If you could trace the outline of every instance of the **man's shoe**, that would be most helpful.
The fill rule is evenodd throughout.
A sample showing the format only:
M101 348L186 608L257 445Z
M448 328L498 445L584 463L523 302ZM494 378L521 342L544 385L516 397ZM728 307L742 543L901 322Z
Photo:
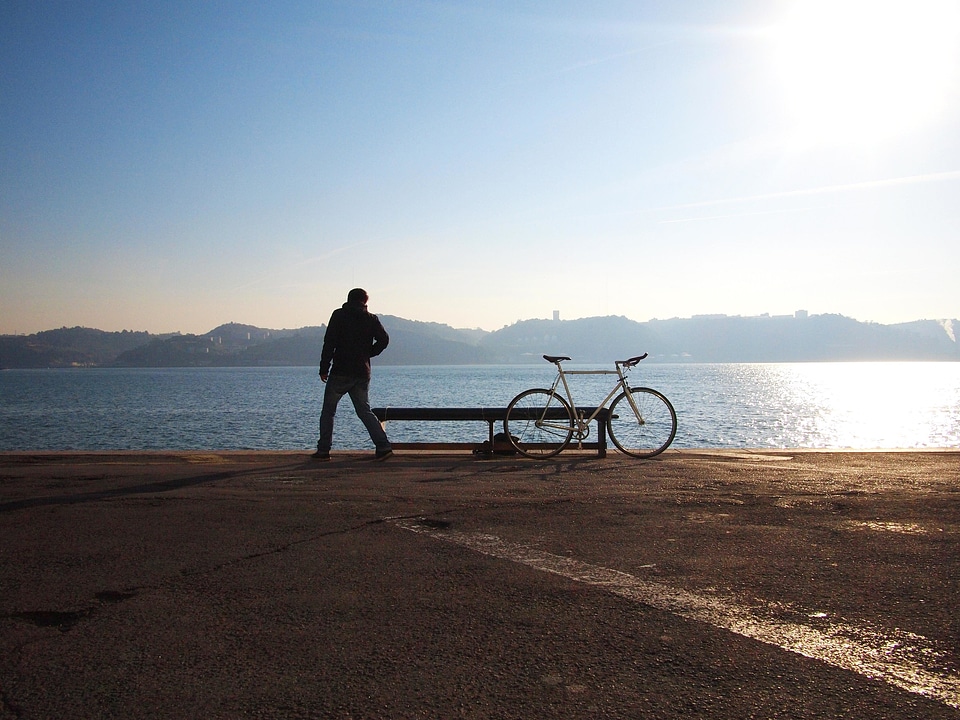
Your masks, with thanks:
M329 452L324 452L319 450L310 456L313 460L324 461L330 461L330 456Z
M384 450L380 450L376 451L374 460L381 461L385 460L390 457L393 453L392 449L388 449Z

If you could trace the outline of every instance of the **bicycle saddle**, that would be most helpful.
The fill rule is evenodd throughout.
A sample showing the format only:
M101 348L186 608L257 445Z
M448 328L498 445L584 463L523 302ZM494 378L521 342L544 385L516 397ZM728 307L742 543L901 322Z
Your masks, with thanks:
M543 358L549 362L557 364L561 361L568 361L572 359L565 356L555 356L543 355Z

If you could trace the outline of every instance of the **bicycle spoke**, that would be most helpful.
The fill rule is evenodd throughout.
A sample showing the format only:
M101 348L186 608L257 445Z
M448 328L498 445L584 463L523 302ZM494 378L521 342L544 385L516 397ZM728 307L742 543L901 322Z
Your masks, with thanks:
M667 398L657 391L643 387L630 389L629 394L623 393L614 400L610 408L610 416L608 422L608 432L612 441L622 452L635 457L648 458L663 452L673 441L677 428L677 420L675 411Z
M564 449L570 441L574 430L573 414L568 403L560 396L548 390L542 389L533 389L524 392L514 398L508 406L504 426L510 441L519 452L529 457L545 458L555 455Z

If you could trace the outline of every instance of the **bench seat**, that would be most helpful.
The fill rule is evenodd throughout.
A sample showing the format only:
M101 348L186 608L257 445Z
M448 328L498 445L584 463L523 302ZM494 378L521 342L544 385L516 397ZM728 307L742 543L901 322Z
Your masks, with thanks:
M479 421L488 423L488 440L491 451L494 445L495 423L504 421L506 417L507 407L448 407L438 408L416 407L374 407L373 412L382 423L393 421L458 421L462 422ZM395 449L446 450L479 449L480 445L472 443L391 443ZM609 411L604 407L595 419L598 425L596 442L583 442L579 447L590 449L596 449L599 457L606 457L606 422ZM588 417L596 411L596 407L585 407L577 409Z

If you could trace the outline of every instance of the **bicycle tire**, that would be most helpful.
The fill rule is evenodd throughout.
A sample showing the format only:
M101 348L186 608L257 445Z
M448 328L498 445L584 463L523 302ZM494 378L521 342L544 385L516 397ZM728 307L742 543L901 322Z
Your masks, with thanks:
M508 405L504 422L504 430L516 450L527 457L538 458L552 457L562 451L570 442L575 428L573 414L569 404L562 396L545 389L531 389L518 394ZM541 423L545 415L549 415L547 425Z
M620 394L611 404L607 424L608 433L612 442L619 450L628 455L640 458L651 458L663 452L674 440L678 426L676 412L669 400L661 393L653 389L642 387L635 387L628 390L640 414L640 418L635 414L626 392Z

